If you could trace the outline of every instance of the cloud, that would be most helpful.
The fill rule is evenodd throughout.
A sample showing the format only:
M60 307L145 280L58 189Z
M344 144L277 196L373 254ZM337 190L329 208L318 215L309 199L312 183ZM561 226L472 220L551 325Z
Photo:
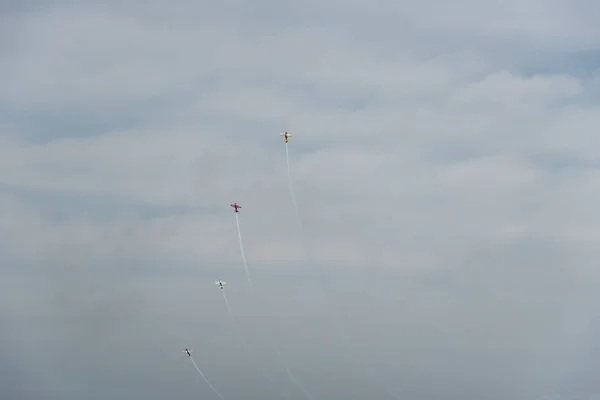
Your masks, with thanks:
M540 1L526 5L514 2L405 3L340 1L291 3L257 2L114 2L35 2L6 5L1 17L0 106L0 215L2 288L0 370L7 373L6 396L57 398L122 398L196 394L193 375L178 357L178 347L201 347L203 365L228 396L275 397L277 390L291 390L272 350L271 332L305 385L322 397L388 398L383 387L412 398L525 398L558 391L593 392L595 336L596 240L600 226L595 215L598 173L597 38L595 3ZM249 359L240 343L213 285L217 275L229 282L228 293L251 346ZM260 290L257 298L245 287L233 215L229 203L242 203L240 221L250 269ZM282 130L294 134L289 146L292 178L304 229L299 228L290 198ZM331 303L345 311L346 326L338 325L327 312ZM261 382L260 366L277 379L276 389ZM340 331L350 334L352 352L341 344ZM32 379L37 393L25 392ZM368 376L369 364L380 378Z

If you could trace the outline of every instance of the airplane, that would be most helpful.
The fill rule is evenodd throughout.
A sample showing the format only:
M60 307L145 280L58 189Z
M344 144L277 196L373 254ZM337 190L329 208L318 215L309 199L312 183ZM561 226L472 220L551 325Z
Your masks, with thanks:
M292 135L287 133L288 132L283 132L285 133L280 133L280 136L284 137L285 141L285 143L288 143L288 138L292 137Z
M191 349L187 349L186 347L186 349L181 352L187 353L188 356L191 357L191 352L195 351Z
M220 286L221 290L224 290L223 284L224 285L227 283L223 281L219 278L215 283L216 284Z
M240 212L238 210L243 207L241 207L241 206L234 202L235 203L231 204L232 205L230 206L234 208L236 213Z

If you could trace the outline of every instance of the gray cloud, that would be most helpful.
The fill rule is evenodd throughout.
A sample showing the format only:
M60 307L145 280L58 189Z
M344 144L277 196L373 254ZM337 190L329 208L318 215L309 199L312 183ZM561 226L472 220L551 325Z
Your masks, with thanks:
M197 361L227 398L303 398L277 363L271 334L296 374L316 398L388 399L388 390L402 398L439 398L532 399L555 393L585 396L600 392L594 373L597 369L596 244L600 223L596 217L598 147L597 66L597 5L592 2L473 2L369 3L349 1L179 3L119 1L5 3L0 22L0 210L1 258L0 303L0 396L14 399L187 398L210 393L179 350L184 347L197 348ZM228 205L235 200L243 205L240 221L256 292L245 287L233 215ZM305 230L298 230L289 195L284 150L279 131L292 132L290 151L295 188ZM236 332L213 283L218 275L228 282L227 291L241 330ZM240 345L240 332L249 340L249 350ZM303 236L313 263L305 259ZM331 316L336 309L343 315L342 323ZM271 386L261 370L277 382Z

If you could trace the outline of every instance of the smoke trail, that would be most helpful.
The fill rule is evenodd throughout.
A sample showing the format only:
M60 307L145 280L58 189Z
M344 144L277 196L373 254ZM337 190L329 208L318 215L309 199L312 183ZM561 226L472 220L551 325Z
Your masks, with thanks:
M333 324L338 326L337 330L340 338L346 350L346 354L351 355L353 361L357 366L362 367L364 372L372 379L378 382L381 389L393 398L399 399L398 395L392 392L388 386L390 386L379 375L374 367L367 362L363 361L359 361L356 357L352 357L354 348L350 343L348 331L350 330L345 322L341 312L329 294L332 288L327 284L325 279L318 279L324 287L325 296L329 305ZM312 263L312 262L307 256L308 263Z
M236 221L240 250L243 261L246 274L249 285L252 286L252 283L245 255L243 244L242 235L241 233L239 220L238 213L235 213Z
M290 367L285 361L283 356L272 335L273 334L269 334L270 339L270 343L277 355L279 363L283 368L291 382L310 400L316 400L310 393L296 378L291 371Z
M286 153L286 161L287 165L288 179L289 189L294 208L297 220L301 230L303 233L303 225L298 206L296 200L295 193L293 187L293 182L291 172L289 153L288 143L286 141L285 145Z
M253 287L252 281L250 275L244 250L242 236L240 226L238 213L235 213L236 220L236 224L238 235L240 250L244 265L248 282L251 288ZM242 332L240 328L237 324L234 316L231 309L224 290L221 290L224 301L233 324L239 335L245 347L249 357L251 358L250 349L245 337L241 332ZM276 384L275 383L268 374L263 372L263 376L269 380L272 384ZM289 399L289 395L284 394L285 399Z
M249 354L249 347L245 337L241 332L240 328L237 324L237 322L229 304L227 297L224 290L221 290L222 295L229 315L233 325Z
M205 375L197 365L191 356L189 357L194 366L203 379L212 390L214 393L218 395L221 399L221 400L225 400L218 390L216 390Z
M311 400L315 400L315 399L302 384L298 381L292 373L288 365L284 361L281 353L279 349L276 345L274 340L271 335L271 344L275 350L278 357L279 362L282 366L290 380L307 398ZM246 348L250 356L248 343L239 326L238 326L233 313L229 304L225 291L221 290L222 295L227 309L233 324ZM274 383L267 374L263 374L273 383ZM285 394L283 395L289 400L289 395Z
M293 181L291 171L291 164L289 154L289 149L287 141L285 144L286 154L286 159L288 180L288 184L289 190L295 213L297 222L300 230L301 239L301 243L305 257L308 263L314 268L313 261L308 250L308 248L304 226L297 202L293 185ZM324 279L323 275L320 279Z
M236 321L233 313L230 306L226 295L225 290L221 290L222 296L233 325L245 348L247 352L248 357L252 362L252 356L250 352L250 348L246 339ZM261 370L262 374L271 384L275 386L276 382L262 369ZM287 400L291 400L290 396L286 393L282 394Z
M347 349L347 354L352 354L352 347L350 344L345 325L340 317L341 312L337 310L332 299L328 294L330 290L324 282L328 281L320 269L315 267L315 264L308 250L304 226L294 192L289 153L288 143L286 143L286 161L287 165L289 189L297 220L300 229L302 246L303 248L305 257L307 262L318 275L320 275L319 282L324 285L324 292L330 306L332 316L338 323L337 325L343 327L340 330L344 345ZM372 379L380 382L384 391L393 397L398 398L395 394L393 394L378 375L373 367L364 363L359 363L359 360L354 359L355 363L360 364L367 370Z
M240 328L237 323L236 319L229 304L226 294L224 290L221 290L222 295L229 315L233 325L244 345L248 352L249 356L250 356L249 346L247 341Z
M227 310L231 317L232 313L232 312L227 298L225 292L223 288L221 291Z
M315 400L313 396L308 391L295 377L292 373L287 363L285 363L281 352L275 343L271 336L271 342L277 354L280 363L283 367L288 377L302 392L305 396L311 400Z
M290 370L285 364L284 368L289 378L302 392L305 396L311 400L315 400L315 399L297 380L293 375Z
M277 353L279 358L280 364L282 364L290 380L311 400L316 400L310 394L298 381L293 375L285 362L284 364L281 353L272 340L271 342ZM243 243L238 214L236 212L236 223L240 248L241 253L249 285L252 287L252 283L243 246ZM291 170L289 160L289 155L287 143L286 144L286 157L288 169L289 186L294 205L296 216L302 230L302 223L296 201L291 178ZM234 324L239 331L232 313L224 291L222 291L225 302ZM246 346L248 345L243 335L240 334Z
M278 357L278 361L286 373L291 382L310 400L315 400L314 396L303 386L293 374L288 364L285 360L271 332L267 333L269 334L270 343ZM257 296L255 292L252 292L255 301L257 301Z

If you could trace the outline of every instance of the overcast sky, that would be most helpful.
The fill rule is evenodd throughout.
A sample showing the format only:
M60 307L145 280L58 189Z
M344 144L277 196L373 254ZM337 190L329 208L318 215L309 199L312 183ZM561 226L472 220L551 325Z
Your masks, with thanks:
M197 364L226 399L349 400L504 400L600 398L599 240L600 236L600 106L600 3L591 0L379 1L338 0L293 2L272 0L174 1L8 1L0 9L0 399L17 400L217 399L181 350L192 347ZM231 202L241 203L240 224L254 288L247 287ZM294 187L303 224L298 226L288 186L283 130L292 134L289 148ZM232 320L214 280L225 279ZM284 363L310 396L306 397L285 373Z

